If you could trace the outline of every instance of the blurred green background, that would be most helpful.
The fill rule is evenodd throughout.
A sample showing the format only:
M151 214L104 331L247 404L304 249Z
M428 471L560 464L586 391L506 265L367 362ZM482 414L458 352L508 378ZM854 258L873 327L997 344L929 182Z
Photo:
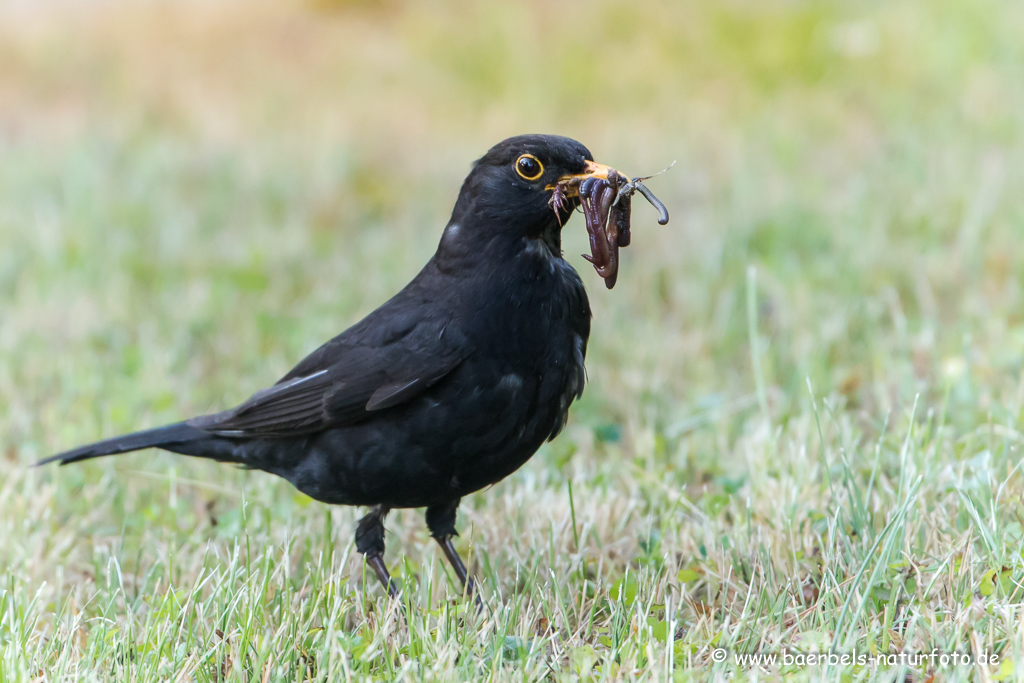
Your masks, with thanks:
M563 436L502 487L513 491L540 476L555 493L573 472L656 510L660 504L638 471L700 499L709 488L732 495L754 467L776 467L736 445L765 425L813 451L808 384L857 435L853 449L878 439L889 414L897 424L920 393L925 414L942 412L953 432L932 446L953 466L974 456L960 437L995 424L1014 432L1024 399L1024 162L1024 4L991 0L855 2L752 0L649 2L288 2L13 4L0 9L0 500L0 538L15 539L0 555L29 588L90 550L47 539L63 524L116 538L145 538L154 524L177 524L185 535L202 522L209 491L183 493L194 505L167 504L166 470L273 501L300 516L303 504L283 482L151 452L60 471L27 470L32 460L80 443L235 405L397 291L432 253L469 164L494 143L520 132L550 132L578 138L603 162L637 175L677 166L649 184L673 213L665 228L646 204L634 202L633 245L624 252L618 287L609 293L583 258L586 232L578 218L564 232L565 255L582 274L595 308L587 391ZM759 358L766 416L759 408L753 358ZM998 462L1007 468L1018 462L1008 446Z
M605 293L578 254L586 250L582 225L567 229L566 252L594 291L593 386L577 419L669 423L711 394L731 396L751 391L744 274L756 265L767 380L783 413L805 398L805 376L823 393L843 389L851 400L885 409L933 386L951 368L986 380L977 390L993 400L1015 389L1024 341L1021 290L1024 253L1019 206L1023 51L1020 5L994 2L665 2L635 7L626 3L338 3L134 4L9 8L0 27L0 292L2 299L0 406L11 457L28 459L96 436L229 405L282 374L302 355L367 312L408 280L432 252L468 164L499 139L522 132L555 132L581 139L599 159L633 173L653 172L678 159L675 170L651 183L674 212L669 228L657 227L646 205L636 208L637 241L625 254L623 287Z

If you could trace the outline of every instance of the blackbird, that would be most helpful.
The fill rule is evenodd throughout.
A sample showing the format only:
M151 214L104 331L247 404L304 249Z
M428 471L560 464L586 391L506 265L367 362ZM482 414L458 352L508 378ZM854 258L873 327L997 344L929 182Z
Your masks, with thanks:
M588 148L570 138L548 135L522 135L499 142L477 161L465 181L434 255L406 287L359 322L317 349L274 385L232 409L79 447L40 461L66 464L153 447L265 471L287 479L301 492L323 503L372 507L356 526L355 545L391 597L399 593L384 564L384 518L391 508L424 508L427 525L468 594L475 588L452 542L460 498L511 475L565 426L569 405L583 393L585 379L584 363L592 314L583 281L561 254L561 229L580 202L577 191L552 202L556 186L578 187L584 179L616 177L614 169L594 162Z

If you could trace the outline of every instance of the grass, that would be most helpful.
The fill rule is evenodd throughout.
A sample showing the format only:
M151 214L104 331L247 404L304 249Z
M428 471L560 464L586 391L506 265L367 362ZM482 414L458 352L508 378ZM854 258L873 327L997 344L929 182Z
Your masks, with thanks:
M694 680L730 677L854 680L1016 680L1024 676L1024 531L1020 417L1024 402L1024 215L1021 202L1024 59L1019 5L994 1L651 3L641 12L624 3L372 3L138 4L109 1L91 7L14 5L0 10L0 549L0 680L554 680ZM617 288L608 293L578 255L587 249L580 224L566 229L566 254L585 277L595 310L587 391L563 435L507 480L463 501L459 546L480 582L489 610L479 615L468 607L415 510L390 516L388 562L405 587L407 621L365 572L351 542L358 510L322 507L269 476L149 451L62 469L32 469L35 459L83 442L230 406L279 377L309 350L355 321L400 287L431 254L468 163L495 141L525 130L559 132L582 139L600 160L636 174L678 165L651 184L674 213L666 229L640 204ZM996 664L798 664L798 653L929 653L934 650L1000 656ZM739 658L750 652L780 656L762 670Z

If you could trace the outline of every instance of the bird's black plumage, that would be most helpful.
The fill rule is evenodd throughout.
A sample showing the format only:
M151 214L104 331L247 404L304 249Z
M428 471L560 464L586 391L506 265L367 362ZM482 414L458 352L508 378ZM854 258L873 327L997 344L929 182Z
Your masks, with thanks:
M585 355L592 314L582 280L561 254L559 231L576 205L575 199L553 210L550 204L553 185L566 176L583 174L593 166L590 152L578 142L559 136L527 135L502 141L476 162L465 181L435 254L408 285L374 312L309 355L281 380L231 410L84 446L41 461L67 463L150 447L238 464L279 475L313 498L329 504L376 506L357 528L357 544L389 590L394 590L383 564L383 515L393 507L426 507L428 524L465 583L465 571L450 542L459 498L506 477L528 460L545 441L556 436L565 423L569 406L583 392Z

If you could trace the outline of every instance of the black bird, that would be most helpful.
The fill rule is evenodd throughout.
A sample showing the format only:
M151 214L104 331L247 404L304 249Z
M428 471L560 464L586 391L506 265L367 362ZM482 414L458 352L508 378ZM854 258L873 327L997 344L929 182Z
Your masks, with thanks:
M426 508L426 524L469 594L474 587L452 543L460 498L509 476L564 427L570 404L582 394L585 380L584 362L592 313L581 277L562 256L560 230L579 203L578 195L551 202L556 184L590 177L607 178L611 168L595 163L584 145L561 136L523 135L498 143L476 162L465 181L435 254L408 285L374 312L309 355L277 383L230 410L83 446L40 461L65 464L152 447L262 470L283 477L308 496L325 503L373 507L357 524L355 544L391 596L398 595L384 562L384 517L391 508Z

